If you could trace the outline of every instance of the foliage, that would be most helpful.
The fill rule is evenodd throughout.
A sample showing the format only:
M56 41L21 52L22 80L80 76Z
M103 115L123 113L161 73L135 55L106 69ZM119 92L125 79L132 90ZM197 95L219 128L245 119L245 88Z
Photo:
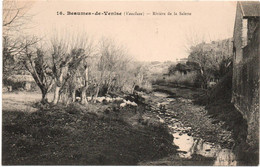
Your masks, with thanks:
M182 63L178 63L177 65L171 65L168 69L168 73L169 75L173 74L178 71L179 72L186 74L188 70L188 69L187 65Z
M194 67L199 70L200 74L198 79L201 83L201 88L206 88L209 81L219 79L224 76L231 63L232 50L231 48L232 46L231 39L226 39L228 40L224 40L210 43L201 43L195 46L191 47L190 52L188 59L189 64L193 62Z

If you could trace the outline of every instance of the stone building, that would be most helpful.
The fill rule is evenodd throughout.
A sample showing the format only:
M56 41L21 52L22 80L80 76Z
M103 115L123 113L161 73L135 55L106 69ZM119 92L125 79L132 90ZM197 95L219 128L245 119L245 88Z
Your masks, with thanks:
M258 151L259 141L259 72L260 70L259 65L260 53L259 49L260 41L260 22L259 18L260 14L260 2L241 1L237 3L234 31L233 38L233 67L232 90L232 101L239 112L241 112L243 116L247 121L248 127L248 131L247 142L254 148Z

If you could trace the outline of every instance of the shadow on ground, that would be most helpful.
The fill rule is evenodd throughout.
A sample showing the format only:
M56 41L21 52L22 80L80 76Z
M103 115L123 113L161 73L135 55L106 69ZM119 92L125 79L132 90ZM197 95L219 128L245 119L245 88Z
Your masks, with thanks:
M127 107L123 109L110 105L90 104L86 107L79 104L73 104L67 107L59 106L42 109L32 113L6 110L3 111L2 156L2 164L5 165L135 165L139 162L162 158L168 155L176 153L176 147L172 145L173 138L168 132L166 127L156 121L150 121L144 123L142 119L142 112L146 111L141 107L135 108Z

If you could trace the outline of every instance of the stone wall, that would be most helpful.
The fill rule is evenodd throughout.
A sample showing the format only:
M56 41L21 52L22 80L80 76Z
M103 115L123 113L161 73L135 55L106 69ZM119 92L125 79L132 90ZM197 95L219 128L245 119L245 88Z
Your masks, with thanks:
M241 62L234 64L233 83L233 88L232 100L236 108L242 113L243 117L247 120L248 124L248 133L247 142L254 148L258 149L259 143L259 73L260 69L259 66L260 52L259 48L260 42L259 37L260 31L259 24L253 33L253 37L248 45L242 49L242 53L243 57Z
M234 64L237 63L239 63L242 59L242 37L243 21L243 17L241 8L239 4L237 4L236 14L234 30L233 38L234 44L233 42L234 47L233 54L234 54L233 59Z

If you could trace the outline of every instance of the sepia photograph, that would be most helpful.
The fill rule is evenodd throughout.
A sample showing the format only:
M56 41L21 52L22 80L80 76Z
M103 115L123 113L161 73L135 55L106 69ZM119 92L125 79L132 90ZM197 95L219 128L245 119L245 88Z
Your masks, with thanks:
M68 166L119 166L259 166L259 120L260 28L260 1L151 1L141 0L127 1L53 0L2 0L2 68L1 157L1 166L57 165Z

